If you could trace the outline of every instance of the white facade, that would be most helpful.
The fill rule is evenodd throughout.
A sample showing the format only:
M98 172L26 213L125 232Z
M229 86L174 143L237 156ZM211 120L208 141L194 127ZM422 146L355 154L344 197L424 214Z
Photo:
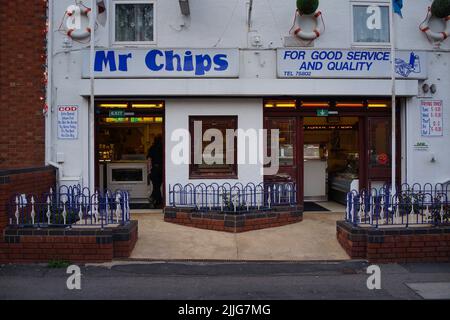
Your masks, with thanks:
M389 79L368 78L364 79L282 79L277 76L277 49L296 42L292 38L285 40L289 35L295 11L295 0L253 0L251 26L249 30L247 22L249 2L244 0L190 0L190 17L181 14L178 0L155 0L155 40L153 44L124 46L113 42L113 0L105 1L107 18L104 26L99 23L95 33L97 50L144 48L217 49L226 48L239 49L239 76L235 78L157 78L95 79L95 97L157 97L166 101L165 125L166 145L166 188L170 185L189 182L188 167L183 165L175 167L168 156L175 142L170 142L171 131L180 128L188 128L188 115L237 115L239 127L259 129L263 128L263 98L282 96L378 96L389 97L391 93L391 83ZM402 19L395 14L396 46L398 50L428 52L428 78L424 80L397 80L397 94L405 102L400 106L402 117L402 178L404 182L437 183L450 180L450 147L450 113L447 108L450 103L450 38L443 42L439 48L435 48L418 28L424 18L431 0L406 1ZM82 78L83 51L89 48L89 39L83 44L73 41L68 47L65 43L66 35L58 30L65 11L75 1L67 0L50 1L52 17L49 35L50 107L47 123L47 160L60 166L61 183L77 183L94 187L94 134L91 129L93 112L89 112L90 79ZM348 1L320 0L320 6L326 26L325 32L306 49L345 49L358 48L352 41L352 15L351 4L363 3L386 4L390 1ZM443 101L443 135L439 137L422 137L421 132L420 101L422 97L421 89L423 82L436 85L435 94L427 93L426 98ZM57 108L61 105L79 105L78 120L78 138L74 140L57 139ZM239 165L239 182L262 182L261 165ZM413 145L424 142L429 146L425 150L419 150ZM373 45L369 48L389 49L389 47ZM437 20L432 26L437 29L442 28ZM83 0L85 6L90 6L90 0Z

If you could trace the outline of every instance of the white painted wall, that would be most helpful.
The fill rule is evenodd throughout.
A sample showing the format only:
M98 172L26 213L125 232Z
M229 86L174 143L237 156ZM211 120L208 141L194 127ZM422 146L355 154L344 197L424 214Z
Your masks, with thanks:
M179 143L177 140L172 139L172 132L178 129L189 130L189 116L215 115L238 116L238 128L244 130L253 129L257 130L262 129L263 119L262 99L184 99L166 99L166 119L167 119L165 131L166 141L165 150L166 190L169 190L169 185L193 183L195 185L204 183L208 185L215 182L220 184L227 182L233 185L238 181L244 184L251 182L257 184L263 181L263 177L261 173L262 164L238 164L238 179L189 179L189 165L185 164L175 166L171 160L172 149ZM238 143L238 154L245 153L245 146ZM189 151L189 160L190 158L190 149Z
M247 9L245 0L190 0L191 17L181 17L178 0L156 0L157 11L156 22L157 44L147 47L210 48L240 48L240 79L229 80L219 79L169 79L97 80L97 90L98 96L134 94L154 96L165 92L167 96L167 135L174 128L187 125L187 114L207 112L226 113L234 112L240 116L239 122L259 129L262 125L262 96L287 94L294 95L316 95L322 97L328 95L389 95L389 80L346 80L326 79L302 80L276 79L276 48L284 46L284 39L291 27L295 8L295 0L254 0L252 32L247 29ZM402 137L407 141L404 157L408 182L439 182L450 179L450 147L450 128L449 124L450 86L450 39L446 40L439 49L434 49L418 27L424 18L431 0L404 1L403 19L395 16L397 47L402 50L430 50L429 75L428 83L435 83L438 90L431 98L444 100L444 136L426 139L420 137L419 87L421 83L415 80L401 81L398 86L399 94L407 97L405 126ZM71 48L63 48L64 33L58 31L64 12L74 0L53 0L54 11L52 36L54 46L52 58L54 68L52 110L50 114L53 127L50 137L50 158L55 161L57 152L64 152L63 175L67 177L81 177L80 182L86 185L89 180L88 171L88 144L91 139L88 130L88 100L82 96L89 94L89 80L81 80L81 49L87 48L88 44L73 43ZM320 0L320 7L326 23L326 31L313 45L317 48L351 48L351 31L350 0ZM79 123L79 139L74 141L56 140L56 107L60 104L78 104L81 108ZM170 99L170 96L226 96L255 97L249 99L225 100L186 100ZM167 184L177 181L187 181L188 168L180 167L175 168L168 165ZM96 29L98 47L111 48L110 25ZM259 179L256 168L248 168L239 171L241 182ZM430 146L429 151L414 151L412 145L419 141L427 142ZM252 47L248 39L255 34L261 35L262 47ZM435 153L436 163L430 163L431 153ZM384 3L391 1L374 0L363 2ZM86 5L90 6L90 0L82 0Z

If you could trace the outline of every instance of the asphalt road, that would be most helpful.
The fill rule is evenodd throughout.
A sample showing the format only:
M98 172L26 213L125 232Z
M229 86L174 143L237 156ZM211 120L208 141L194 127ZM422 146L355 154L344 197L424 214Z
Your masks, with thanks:
M119 262L115 264L96 266L81 266L81 290L68 290L66 283L68 276L65 268L53 269L45 265L0 265L0 300L18 299L90 299L144 299L213 300L300 299L401 299L448 298L450 294L450 264L397 264L381 265L381 290L369 290L366 283L369 276L366 272L368 264L362 261L348 261L344 262L214 262Z

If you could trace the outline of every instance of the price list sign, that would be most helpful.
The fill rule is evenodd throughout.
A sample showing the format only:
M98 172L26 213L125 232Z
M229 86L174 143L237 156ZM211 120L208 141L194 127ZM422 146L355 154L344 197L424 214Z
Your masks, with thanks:
M78 139L78 106L74 105L65 105L63 106L58 106L58 139L73 140Z
M422 100L420 108L421 116L421 135L426 137L430 137L443 136L443 100Z

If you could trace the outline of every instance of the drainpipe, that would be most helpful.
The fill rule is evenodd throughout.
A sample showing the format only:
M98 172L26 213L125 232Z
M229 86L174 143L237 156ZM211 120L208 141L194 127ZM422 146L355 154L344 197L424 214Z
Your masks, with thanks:
M47 77L48 81L47 83L46 94L47 98L46 101L48 108L47 112L45 116L45 165L54 165L50 163L52 158L51 154L52 150L52 113L53 105L52 101L53 97L53 36L53 0L49 0L48 5L48 21L47 44L47 70L48 74Z
M253 0L250 0L249 4L248 19L247 17L248 21L248 32L252 31L251 30L251 22L252 16L253 4Z
M47 112L45 116L45 165L48 166L50 165L58 170L57 177L57 184L63 175L63 169L61 165L53 161L52 160L52 153L53 139L52 135L53 131L53 108L54 104L53 85L54 84L53 77L53 49L54 37L53 22L54 2L53 0L49 0L48 4L47 49L47 80L46 97L46 101L48 108Z
M88 120L88 180L89 189L94 190L94 175L95 170L94 158L95 160L94 151L94 146L93 144L95 128L95 124L94 120L95 114L94 107L95 109L95 79L94 70L95 48L95 28L97 17L97 0L91 0L91 13L93 18L90 21L91 36L90 41L90 102Z
M391 2L390 9L390 29L391 51L391 72L392 96L391 109L392 113L391 126L391 135L392 139L391 146L392 147L391 154L391 189L392 195L396 194L396 84L395 61L396 56L395 47L395 43L394 14L393 5Z

